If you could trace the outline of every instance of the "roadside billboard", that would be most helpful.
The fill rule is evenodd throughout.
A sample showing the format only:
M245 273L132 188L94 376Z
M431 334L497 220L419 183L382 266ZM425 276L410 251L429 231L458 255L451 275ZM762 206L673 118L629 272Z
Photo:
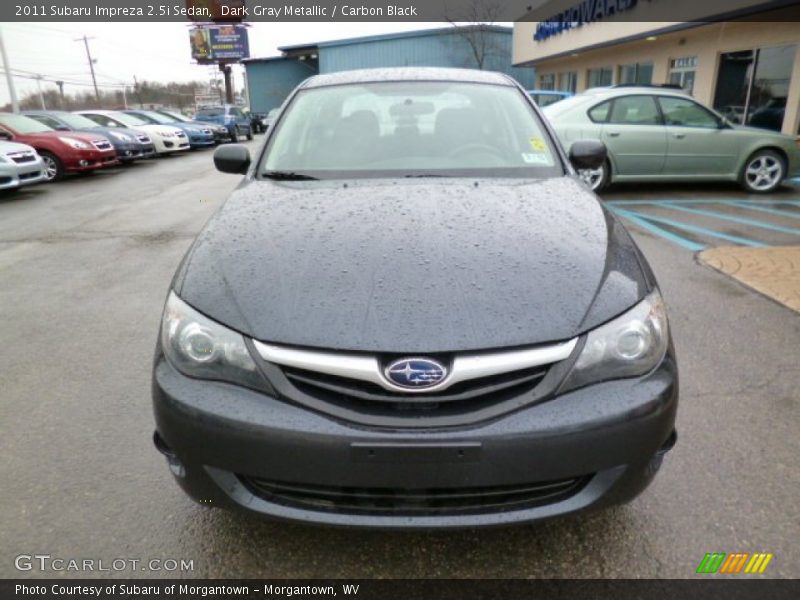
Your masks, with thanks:
M235 62L241 59L249 57L249 45L247 28L242 25L219 25L196 27L190 30L190 41L192 58L201 64L208 64L222 62Z

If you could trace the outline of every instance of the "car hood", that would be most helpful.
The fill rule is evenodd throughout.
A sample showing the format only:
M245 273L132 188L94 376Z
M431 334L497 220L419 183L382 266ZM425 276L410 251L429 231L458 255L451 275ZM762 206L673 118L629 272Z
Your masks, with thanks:
M34 149L30 146L26 144L8 141L0 141L0 154L12 153L28 151L33 151Z
M250 337L274 343L345 350L398 353L459 351L529 345L569 339L623 312L644 296L652 283L628 234L580 182L568 177L548 180L362 180L355 182L247 182L240 186L201 232L176 274L173 286L177 293L200 312Z
M64 137L77 139L88 143L97 142L108 141L106 137L98 134L75 131L49 131L40 133L24 134L19 134L17 137L25 143L34 142L37 140L53 140Z

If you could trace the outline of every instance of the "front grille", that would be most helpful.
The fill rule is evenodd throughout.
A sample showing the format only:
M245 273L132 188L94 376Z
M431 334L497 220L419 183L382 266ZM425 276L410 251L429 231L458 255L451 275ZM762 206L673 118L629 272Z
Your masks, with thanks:
M23 152L11 153L7 154L7 157L12 159L16 163L20 164L21 163L33 162L37 159L34 153L29 151L21 151Z
M590 481L591 476L514 485L483 487L427 488L359 487L337 486L328 486L283 482L239 475L239 479L256 496L270 502L309 510L355 514L408 516L474 514L518 510L560 502L578 493Z
M96 149L101 150L108 150L112 149L112 147L111 143L105 140L96 140L92 142L92 143Z
M20 180L26 181L30 179L39 178L37 177L41 176L41 171L35 171L33 172L26 173L20 174L18 176Z
M211 135L212 132L208 129L202 129L201 132L206 135Z
M295 388L301 392L324 402L365 414L384 415L420 416L434 414L441 415L476 411L487 406L533 390L545 376L550 364L512 372L460 382L440 392L413 394L389 391L374 383L288 367L281 367L282 372Z

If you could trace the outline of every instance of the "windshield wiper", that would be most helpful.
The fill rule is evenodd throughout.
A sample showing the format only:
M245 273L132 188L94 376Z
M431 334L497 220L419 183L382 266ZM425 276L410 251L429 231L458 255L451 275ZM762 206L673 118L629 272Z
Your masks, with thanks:
M262 174L267 178L275 180L291 180L295 181L312 180L317 180L319 178L300 173L284 171L267 171Z
M427 173L429 174L407 174L403 176L406 178L442 178L453 177L453 175L441 174Z

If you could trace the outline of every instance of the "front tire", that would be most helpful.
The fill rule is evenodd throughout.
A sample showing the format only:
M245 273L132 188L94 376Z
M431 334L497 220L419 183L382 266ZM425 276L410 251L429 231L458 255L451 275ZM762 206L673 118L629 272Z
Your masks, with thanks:
M749 157L744 166L741 176L741 183L748 192L755 193L770 193L780 186L786 175L787 168L785 160L777 152L770 150L759 150Z
M586 169L578 170L578 173L581 178L593 192L598 193L604 190L608 185L610 181L610 165L607 160L597 169Z
M46 181L50 182L57 181L63 178L65 172L62 161L58 157L51 153L46 151L40 151L39 153L44 163L45 171Z
M254 139L253 130L251 126L248 130L246 137L246 138L248 141L252 141Z
M231 143L238 143L240 134L238 126L235 126L230 132Z

